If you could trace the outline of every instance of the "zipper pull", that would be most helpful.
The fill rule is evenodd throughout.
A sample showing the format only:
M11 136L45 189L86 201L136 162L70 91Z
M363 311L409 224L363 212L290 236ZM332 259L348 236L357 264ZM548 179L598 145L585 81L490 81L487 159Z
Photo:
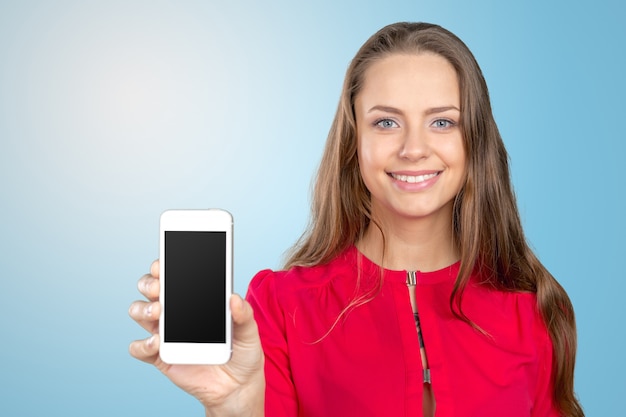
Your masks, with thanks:
M407 280L406 282L407 286L416 286L417 282L417 278L416 271L407 271Z
M429 368L423 370L423 382L428 384L432 384L430 370Z

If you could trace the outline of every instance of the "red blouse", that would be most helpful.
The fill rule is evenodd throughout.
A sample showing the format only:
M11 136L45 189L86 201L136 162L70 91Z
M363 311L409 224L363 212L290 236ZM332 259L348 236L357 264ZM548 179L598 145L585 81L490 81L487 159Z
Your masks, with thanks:
M421 416L423 380L418 338L406 283L407 271L382 270L352 247L328 264L279 272L261 271L251 280L247 298L253 306L265 355L266 395L266 417L328 417L339 416L380 417ZM552 343L537 310L535 294L502 292L481 284L478 277L473 276L464 293L463 310L470 319L490 335L484 335L453 316L449 307L449 298L460 264L455 264L438 271L417 273L416 297L425 347L429 363L437 417L500 416L558 416L551 394ZM350 302L363 295L374 295L371 300L342 314Z

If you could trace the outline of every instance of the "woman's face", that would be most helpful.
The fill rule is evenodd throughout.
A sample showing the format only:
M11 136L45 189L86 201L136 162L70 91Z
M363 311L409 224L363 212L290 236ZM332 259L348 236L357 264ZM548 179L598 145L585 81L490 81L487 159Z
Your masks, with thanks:
M356 98L354 104L357 126L358 154L360 170L364 182L371 194L373 215L378 218L398 217L410 219L429 218L450 221L454 199L462 186L466 171L466 158L460 126L460 92L456 73L453 67L441 56L430 53L415 54L394 54L373 63L365 73L363 86Z

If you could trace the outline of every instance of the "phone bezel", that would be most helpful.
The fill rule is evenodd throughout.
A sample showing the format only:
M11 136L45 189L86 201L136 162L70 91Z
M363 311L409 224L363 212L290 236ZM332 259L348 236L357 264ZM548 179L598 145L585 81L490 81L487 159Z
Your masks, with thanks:
M160 356L163 361L169 364L223 364L229 360L232 352L232 321L229 301L232 293L233 279L233 217L228 211L220 209L201 209L197 210L168 210L162 213L160 219L160 294L161 310L159 326L159 334L165 336L165 311L167 307L167 295L165 291L165 282L167 278L165 274L165 231L221 231L226 232L226 290L224 294L225 299L226 313L225 317L226 339L225 343L199 343L165 342L165 337L160 337Z

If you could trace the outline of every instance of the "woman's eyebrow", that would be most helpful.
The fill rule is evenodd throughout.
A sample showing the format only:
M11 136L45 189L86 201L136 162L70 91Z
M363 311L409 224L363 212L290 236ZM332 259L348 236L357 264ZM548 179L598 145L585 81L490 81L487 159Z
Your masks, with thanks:
M387 112L389 113L402 115L403 113L401 110L394 107L387 106L381 105L376 105L374 106L368 110L368 114L374 111L380 111Z
M452 110L456 110L456 111L460 112L460 110L457 106L449 105L451 106L446 106L430 108L425 111L425 114L430 115L430 114L441 113Z
M389 113L401 115L404 114L402 110L394 107L382 105L376 105L368 110L368 114L374 111L381 111ZM453 105L448 105L450 106L445 106L435 107L427 109L424 113L427 115L438 113L442 113L447 111L454 110L460 112L459 108Z

